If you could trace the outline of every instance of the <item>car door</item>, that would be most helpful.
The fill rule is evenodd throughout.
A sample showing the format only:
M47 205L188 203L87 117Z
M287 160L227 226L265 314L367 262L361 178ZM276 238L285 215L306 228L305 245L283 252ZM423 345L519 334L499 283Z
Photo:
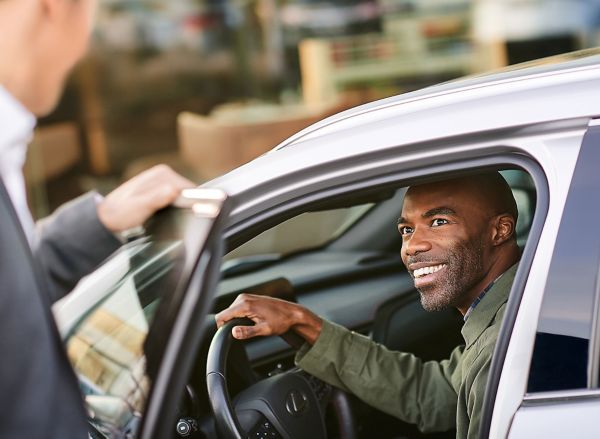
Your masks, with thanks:
M600 176L596 169L600 159L600 125L593 119L583 140L558 231L540 313L533 352L531 359L526 393L512 423L509 434L511 438L541 437L550 438L579 437L600 437L600 424L597 418L600 408L599 370L600 360L599 348L600 344L598 321L598 279L600 263L600 235L594 226L594 219L600 214L597 191L600 186Z
M198 349L206 328L203 318L210 308L219 274L223 249L223 229L230 210L230 205L226 194L218 189L194 189L183 192L183 199L178 200L184 208L190 209L193 214L186 226L184 239L185 253L182 269L174 294L182 296L178 303L173 302L170 309L165 309L166 314L171 316L171 330L166 341L161 363L155 377L139 434L140 439L163 437L172 437L177 423L177 411Z
M90 434L95 438L137 437L142 438L172 437L182 413L182 401L191 367L204 332L203 318L209 309L218 277L222 253L222 228L229 211L229 202L224 192L214 189L191 189L185 191L175 207L158 212L146 225L145 233L126 244L76 288L66 302L58 305L55 312L69 357L80 383L89 416Z

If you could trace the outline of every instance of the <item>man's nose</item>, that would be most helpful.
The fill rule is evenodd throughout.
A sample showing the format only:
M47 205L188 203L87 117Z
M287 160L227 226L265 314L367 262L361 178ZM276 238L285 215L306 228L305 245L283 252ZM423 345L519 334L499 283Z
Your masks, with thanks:
M413 256L420 253L428 251L431 249L431 241L427 238L426 233L419 229L415 229L411 236L403 243L405 252L409 256Z

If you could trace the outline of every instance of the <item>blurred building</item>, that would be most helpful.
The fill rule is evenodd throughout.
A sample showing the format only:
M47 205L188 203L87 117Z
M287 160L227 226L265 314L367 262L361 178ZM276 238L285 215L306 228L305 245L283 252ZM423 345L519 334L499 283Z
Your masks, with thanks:
M26 168L33 211L39 217L51 212L58 204L96 185L106 192L119 181L159 162L166 162L198 181L213 176L260 154L300 128L345 107L430 85L438 82L519 62L597 45L600 13L597 0L181 0L175 2L152 0L107 0L100 2L94 41L89 55L75 71L58 110L40 122Z

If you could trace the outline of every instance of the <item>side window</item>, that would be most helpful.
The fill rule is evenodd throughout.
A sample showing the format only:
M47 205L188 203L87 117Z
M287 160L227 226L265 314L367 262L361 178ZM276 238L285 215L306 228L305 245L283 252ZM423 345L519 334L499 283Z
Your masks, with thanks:
M528 393L588 388L597 386L598 378L589 372L595 364L597 369L598 359L589 356L592 343L596 341L593 326L600 252L600 234L594 226L595 219L600 213L597 190L600 185L600 175L597 171L597 164L600 159L600 127L591 127L585 135L565 206L553 254L538 325L527 390Z
M376 203L364 203L349 207L319 211L306 212L281 223L262 233L232 251L225 256L224 261L236 261L242 259L265 257L275 257L322 246L336 239L361 220L364 215L372 210ZM505 170L500 172L512 188L519 212L517 231L518 242L521 247L525 244L532 220L535 203L535 188L530 176L525 172L517 170ZM229 267L233 262L228 262Z

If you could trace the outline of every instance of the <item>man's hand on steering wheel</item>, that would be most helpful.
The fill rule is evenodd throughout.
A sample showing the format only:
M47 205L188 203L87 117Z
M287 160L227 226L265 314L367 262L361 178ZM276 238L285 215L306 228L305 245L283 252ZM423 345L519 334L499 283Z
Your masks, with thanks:
M255 326L235 326L232 330L233 337L237 339L246 339L258 336L282 335L292 331L299 335L311 345L315 343L321 331L322 325L322 319L307 309L298 304L271 297L248 294L240 294L230 307L217 314L215 318L218 327L235 318L248 318L255 322Z
M306 438L323 439L327 436L325 424L325 406L331 403L338 421L339 437L346 439L355 439L357 435L353 416L346 395L318 379L298 369L292 369L251 384L232 399L229 394L227 380L228 352L237 339L246 339L258 336L280 335L293 346L298 347L295 338L300 338L311 344L315 343L321 331L323 320L307 309L297 304L272 297L247 294L240 294L230 307L214 316L219 328L212 341L207 358L207 388L210 402L215 418L216 427L222 437L228 439L242 439L248 437L262 437L262 429L267 428L271 437ZM254 321L254 326L244 326L251 323L244 318ZM250 364L237 364L242 367L250 368Z

